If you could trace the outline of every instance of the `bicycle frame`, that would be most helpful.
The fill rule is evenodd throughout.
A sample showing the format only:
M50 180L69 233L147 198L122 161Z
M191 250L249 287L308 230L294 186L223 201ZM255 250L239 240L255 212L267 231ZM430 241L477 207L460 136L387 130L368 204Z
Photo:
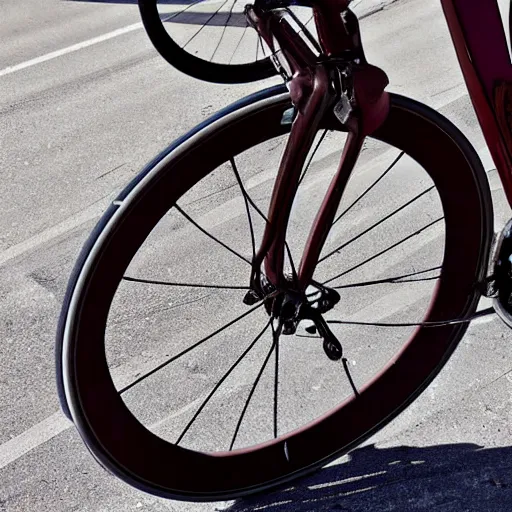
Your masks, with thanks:
M384 89L388 82L384 71L367 63L361 44L357 19L348 8L349 0L323 0L313 2L313 12L323 58L318 58L288 22L277 13L259 5L257 0L255 5L246 9L247 17L275 54L281 54L285 59L276 60L276 67L287 80L296 115L274 187L262 244L254 259L251 286L261 298L268 290L262 289L259 269L264 263L265 275L276 290L303 294L312 281L313 274L343 193L365 138L384 122L389 108L389 99ZM500 16L497 0L441 0L442 5L471 98L486 140L502 181L508 200L512 206L512 68ZM301 172L320 122L327 115L332 115L333 110L349 134L339 165L311 228L298 271L291 281L283 275L286 230L291 208L298 186ZM259 0L265 5L275 0ZM336 77L336 70L346 75ZM336 108L342 102L341 113Z
M366 135L375 130L386 118L389 108L389 96L383 91L389 80L382 70L367 63L361 45L357 18L347 8L348 0L324 0L314 5L313 9L323 55L328 58L323 63L299 35L279 13L262 9L257 3L246 10L249 22L254 26L275 54L282 52L284 60L275 64L278 70L287 77L292 101L296 109L296 115L278 173L271 200L267 223L260 248L254 259L250 286L260 298L266 294L261 284L260 267L263 262L266 277L276 290L303 293L311 282L316 265L343 193ZM286 278L283 273L286 229L293 201L299 184L300 174L320 123L333 109L349 133L339 166L312 227L298 271L292 280Z
M445 15L468 90L486 141L502 182L508 201L512 206L512 119L511 115L512 87L512 68L505 35L500 16L497 0L468 1L464 0L441 0Z

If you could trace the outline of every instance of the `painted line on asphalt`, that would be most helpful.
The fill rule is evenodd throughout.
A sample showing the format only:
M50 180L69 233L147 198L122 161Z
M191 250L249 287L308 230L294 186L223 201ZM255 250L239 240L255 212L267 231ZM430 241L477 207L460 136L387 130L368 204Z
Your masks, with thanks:
M104 34L72 45L20 63L0 70L0 77L37 65L62 56L105 41L142 28L142 22L138 22Z
M49 440L73 425L60 411L58 411L44 420L30 428L21 434L8 441L0 446L0 469L15 461L30 451Z
M80 212L53 226L42 231L31 237L0 252L0 267L9 261L30 251L60 236L73 230L86 222L97 219L106 208L115 195L112 192L109 199L104 199L97 201L87 208Z
M66 417L61 411L58 411L0 446L0 470L19 459L24 455L55 437L69 428L74 426L73 422ZM188 411L202 401L205 397L198 397L198 398L164 418L151 425L149 430L165 430L165 425L169 420L180 416Z

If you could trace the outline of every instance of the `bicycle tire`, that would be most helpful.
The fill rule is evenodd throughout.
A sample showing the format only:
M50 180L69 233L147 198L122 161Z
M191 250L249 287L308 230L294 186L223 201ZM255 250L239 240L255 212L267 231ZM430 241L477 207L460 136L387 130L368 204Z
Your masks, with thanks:
M353 400L348 401L304 429L252 449L214 456L181 448L156 436L143 427L123 403L112 382L105 359L104 329L111 298L132 256L147 235L148 225L141 229L140 223L152 225L174 204L167 192L190 186L176 168L192 169L191 162L203 162L201 155L208 151L208 168L225 159L227 146L235 152L290 129L280 121L290 105L286 90L280 85L249 97L206 121L172 145L148 165L126 188L105 214L83 249L70 280L60 319L57 341L58 385L62 402L90 451L104 467L134 487L167 498L196 501L226 500L261 491L284 483L323 465L353 448L392 420L424 390L444 365L464 334L468 324L448 325L431 330L421 327L393 361ZM390 116L373 136L405 151L422 164L446 190L442 199L447 221L447 247L444 260L448 270L442 273L436 299L428 313L428 320L466 317L475 311L480 295L476 282L484 278L492 235L492 204L485 173L476 153L462 134L444 117L425 106L404 97L392 95Z

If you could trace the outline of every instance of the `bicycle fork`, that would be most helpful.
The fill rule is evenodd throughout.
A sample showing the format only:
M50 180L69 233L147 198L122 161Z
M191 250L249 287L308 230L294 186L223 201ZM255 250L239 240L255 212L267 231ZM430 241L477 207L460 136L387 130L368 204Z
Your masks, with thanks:
M274 186L261 245L252 262L251 289L244 301L249 304L265 299L268 313L274 318L278 318L284 334L293 334L301 319L312 320L324 341L324 348L331 359L341 359L341 346L321 316L341 299L337 292L313 281L314 272L344 191L366 137L383 123L389 111L389 97L384 91L388 81L384 71L367 63L361 46L357 19L348 9L339 14L339 24L343 29L343 48L337 48L339 57L335 57L321 38L323 54L331 57L316 56L308 45L283 17L287 10L267 11L254 6L248 6L245 13L249 21L271 49L277 70L286 80L295 112L295 116ZM283 269L285 257L287 227L293 202L300 182L301 173L321 122L331 117L341 123L348 133L339 165L311 227L298 270L292 266L292 276L285 276ZM313 284L319 294L314 300L308 300L306 289ZM315 18L328 16L321 6L314 8ZM302 31L308 36L306 29L302 26Z

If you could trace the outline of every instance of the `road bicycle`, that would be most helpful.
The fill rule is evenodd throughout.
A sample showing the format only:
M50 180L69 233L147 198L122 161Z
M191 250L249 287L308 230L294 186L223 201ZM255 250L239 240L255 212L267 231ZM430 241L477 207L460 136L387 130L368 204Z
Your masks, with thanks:
M509 222L493 247L492 202L486 175L476 152L458 129L440 114L413 100L386 92L387 78L384 71L366 62L357 21L346 0L319 0L293 3L287 0L259 0L245 8L245 17L268 48L249 63L212 62L185 51L175 63L176 45L171 45L155 0L139 0L144 22L157 49L172 63L203 78L237 81L264 78L274 69L286 83L256 93L217 113L164 150L124 189L99 222L79 256L65 298L57 338L57 379L63 408L95 458L112 473L141 490L168 498L199 501L231 499L278 486L325 464L352 449L396 417L429 385L453 352L473 318L492 310L476 310L481 296L490 296L499 315L509 324L512 310L512 228ZM491 1L441 0L474 107L509 201L512 197L511 64L497 4ZM293 6L311 9L315 31L294 11Z

